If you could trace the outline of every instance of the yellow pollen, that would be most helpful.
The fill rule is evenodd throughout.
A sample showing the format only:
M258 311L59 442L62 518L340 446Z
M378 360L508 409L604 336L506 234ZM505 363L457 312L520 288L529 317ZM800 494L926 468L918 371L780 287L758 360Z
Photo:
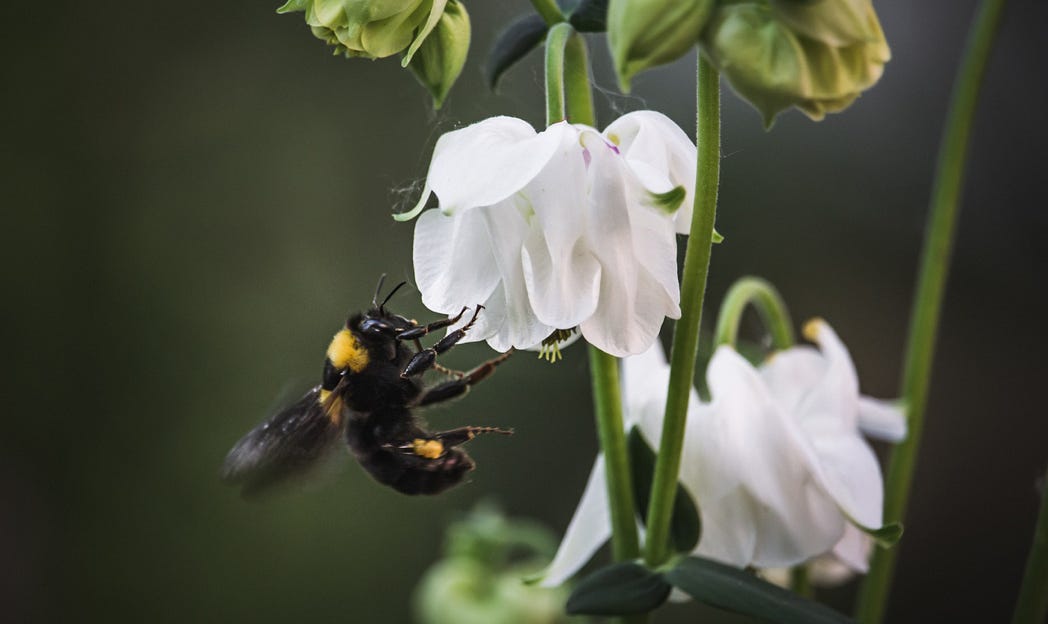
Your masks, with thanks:
M807 321L802 328L802 335L808 340L812 342L818 342L818 335L822 326L825 324L825 320L819 317L815 317Z
M337 369L348 369L355 373L363 371L368 366L369 358L367 350L348 329L344 329L335 334L327 350L327 357Z
M444 454L444 445L439 441L435 440L415 439L412 444L414 453L419 456L429 459L435 459Z

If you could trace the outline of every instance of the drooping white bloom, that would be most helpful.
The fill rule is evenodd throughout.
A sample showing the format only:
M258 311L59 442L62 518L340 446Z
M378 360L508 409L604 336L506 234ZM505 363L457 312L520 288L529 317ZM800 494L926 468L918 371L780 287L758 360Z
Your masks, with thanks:
M712 402L701 404L693 393L690 401L679 480L699 504L703 531L696 554L741 567L792 566L838 547L851 566L863 559L847 527L879 528L882 521L883 483L876 457L859 432L867 421L878 430L904 434L905 426L901 412L888 404L860 396L855 369L844 345L825 321L809 322L805 334L820 345L820 351L803 345L778 353L757 370L730 347L722 346L715 352L706 374ZM588 560L610 535L602 458L598 457L581 502L543 582L552 586L563 582ZM627 427L636 424L653 449L658 447L669 369L657 343L646 354L624 360L624 405Z
M523 120L498 116L441 136L436 145L421 200L415 210L399 218L410 218L421 212L431 192L438 196L439 208L422 212L416 225L414 244L415 276L426 307L448 315L481 303L485 308L465 340L486 340L497 350L534 347L555 330L577 327L588 341L616 357L643 352L655 339L665 317L680 317L675 234L689 231L695 174L695 148L684 132L665 116L650 110L624 115L601 133L590 127L560 122L538 133Z

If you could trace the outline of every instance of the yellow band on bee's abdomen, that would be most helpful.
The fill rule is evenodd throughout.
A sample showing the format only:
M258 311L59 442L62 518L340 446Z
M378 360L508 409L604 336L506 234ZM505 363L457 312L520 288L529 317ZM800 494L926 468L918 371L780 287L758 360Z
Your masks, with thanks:
M366 349L349 330L343 329L334 336L327 350L327 357L337 369L348 369L356 373L363 371L368 366L369 356Z

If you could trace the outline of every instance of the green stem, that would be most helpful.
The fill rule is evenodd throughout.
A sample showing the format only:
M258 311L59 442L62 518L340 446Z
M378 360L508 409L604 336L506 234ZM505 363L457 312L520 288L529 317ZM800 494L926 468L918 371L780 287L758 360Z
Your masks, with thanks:
M639 555L639 542L637 532L628 453L622 417L621 395L618 374L618 362L616 358L590 345L589 354L591 380L596 412L596 421L601 449L604 455L612 531L612 551L614 560L618 561L636 559Z
M646 562L653 567L662 564L669 555L669 533L678 479L689 396L693 384L703 303L712 248L720 166L720 96L718 71L699 53L698 58L697 97L697 162L694 210L683 270L681 293L681 317L675 326L671 354L671 369L663 429L657 457L647 518Z
M624 428L617 359L590 345L589 355L596 422L601 449L604 454L612 530L613 557L617 560L636 559L640 554L628 452ZM596 123L589 77L588 57L584 40L568 23L559 23L552 28L547 39L546 76L548 109L547 120L550 125L566 118L565 109L570 113L569 121L591 125Z
M1033 541L1026 565L1024 576L1014 614L1012 624L1036 624L1044 622L1048 609L1048 474L1046 474L1041 504Z
M537 12L545 21L549 26L565 21L565 17L557 4L554 0L531 0L531 3Z
M719 312L715 335L715 345L725 344L735 346L742 315L748 305L753 305L758 312L765 326L771 334L774 348L779 350L786 349L794 345L795 339L790 316L782 297L768 281L755 277L743 277L734 283L726 295Z
M572 122L596 127L596 118L591 87L589 79L589 68L588 55L585 40L581 34L575 32L567 41L565 49L565 82L568 116Z
M547 35L545 45L546 54L545 59L546 117L547 125L551 125L566 119L565 89L565 45L574 33L574 29L569 24L561 22L555 25L550 29Z
M814 589L811 584L809 572L807 565L802 563L790 569L790 577L789 581L791 591L805 598L814 599Z
M902 400L907 409L908 437L894 449L886 476L884 522L901 522L904 517L922 432L936 336L956 225L967 146L981 83L1003 9L1006 0L985 0L981 5L968 40L965 54L954 89L939 155L916 293L912 311L902 384ZM857 617L860 622L872 624L882 620L891 583L897 550L877 549L859 596Z

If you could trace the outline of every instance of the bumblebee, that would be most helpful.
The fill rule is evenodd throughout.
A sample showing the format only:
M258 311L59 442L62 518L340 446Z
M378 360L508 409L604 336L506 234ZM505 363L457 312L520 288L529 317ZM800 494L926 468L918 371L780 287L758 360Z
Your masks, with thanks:
M378 482L409 495L441 493L461 481L476 464L460 446L481 433L512 434L512 430L471 426L436 432L427 431L414 410L463 396L476 384L490 376L511 353L507 352L467 372L452 371L439 365L435 359L458 343L474 324L484 306L477 305L470 321L426 349L420 340L432 332L452 326L462 319L469 308L464 308L457 316L422 325L386 310L386 303L406 282L395 287L381 303L377 303L383 282L380 278L370 310L351 315L342 329L335 334L326 352L322 381L298 400L248 432L227 455L222 470L223 480L240 486L247 497L291 476L306 472L343 439L362 467ZM421 376L431 369L447 374L449 380L426 387Z

